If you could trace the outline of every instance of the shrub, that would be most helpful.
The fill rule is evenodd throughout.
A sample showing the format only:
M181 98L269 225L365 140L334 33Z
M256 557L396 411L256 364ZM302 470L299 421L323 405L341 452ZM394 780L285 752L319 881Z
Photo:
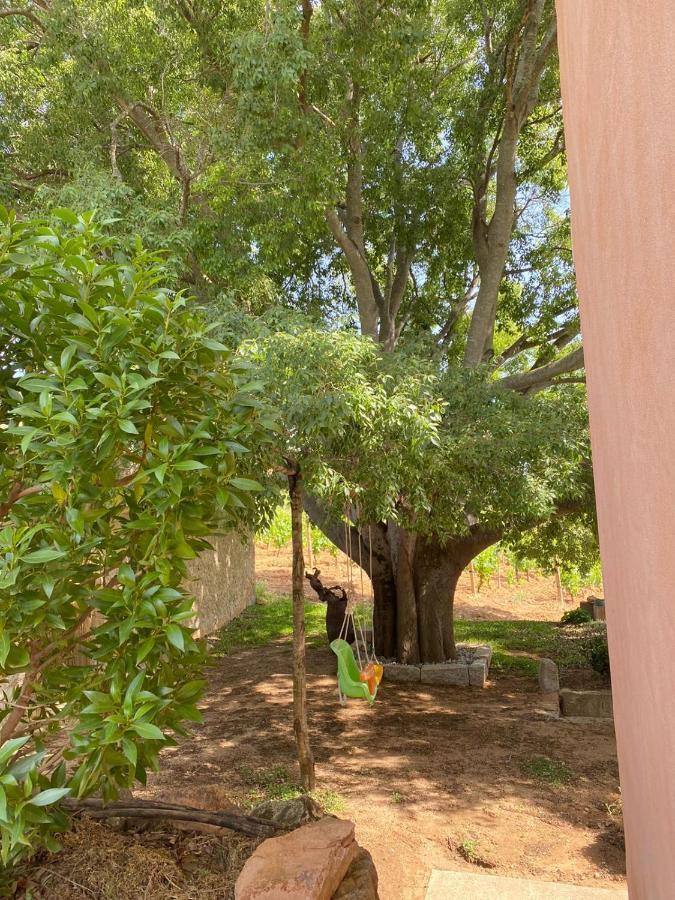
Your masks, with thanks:
M99 789L107 800L157 766L159 750L198 715L196 704L204 684L198 677L203 652L192 636L193 601L182 586L187 562L207 546L206 536L221 526L231 526L254 505L251 493L261 486L241 476L248 449L267 439L267 423L247 370L211 334L183 296L163 288L160 262L138 246L128 250L101 234L91 217L58 210L58 223L20 222L0 208L0 682L19 675L0 714L0 858L4 866L40 844L55 849L53 834L67 823L57 804L67 795L81 797Z
M588 655L591 668L599 674L603 676L610 676L610 661L607 640L605 635L596 635L590 641L588 647Z
M575 608L564 613L561 618L560 623L562 625L582 625L593 621L592 616L585 610L581 608Z

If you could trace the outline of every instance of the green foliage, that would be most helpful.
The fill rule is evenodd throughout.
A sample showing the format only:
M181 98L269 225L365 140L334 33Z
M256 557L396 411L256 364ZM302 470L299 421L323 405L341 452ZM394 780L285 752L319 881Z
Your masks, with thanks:
M599 674L605 677L610 676L610 660L607 639L605 634L600 634L593 637L590 641L588 647L589 660L592 669Z
M262 542L279 550L289 546L292 538L290 508L286 505L277 507L271 520L264 529L258 532L257 539ZM306 517L303 525L305 529L309 528L311 537L312 552L316 554L320 552L328 552L333 556L337 556L337 548L319 529L313 526Z
M585 610L581 608L574 608L576 609L569 610L562 615L560 622L563 625L581 625L589 623L593 620L592 616Z
M487 548L474 558L473 563L475 571L478 576L477 590L479 593L485 583L496 573L499 562L499 557L500 549L498 544Z
M501 530L511 541L566 502L585 509L592 499L590 472L581 464L589 452L585 400L576 389L526 398L497 388L479 373L465 369L447 370L437 363L407 353L382 354L371 340L343 332L328 334L316 329L298 333L278 332L250 344L250 358L258 364L285 425L286 453L301 462L309 491L327 501L337 522L347 499L359 504L362 521L393 520L417 533L442 538L469 533L468 510L484 529Z
M523 767L524 774L551 785L561 786L569 783L574 778L574 774L565 763L542 756L538 756L533 758L525 763Z
M64 816L53 807L66 793L79 798L99 789L107 800L157 766L159 751L199 715L196 704L205 683L198 677L204 654L192 635L193 600L183 586L187 562L208 546L208 534L253 518L260 485L249 477L255 452L269 441L271 424L246 364L211 336L208 326L182 295L164 289L162 265L139 244L128 248L102 233L91 217L56 209L52 221L21 221L0 208L0 680L20 676L0 714L0 821L2 863L6 865L40 843L53 848L52 832L63 828ZM16 745L10 738L27 727L32 737Z

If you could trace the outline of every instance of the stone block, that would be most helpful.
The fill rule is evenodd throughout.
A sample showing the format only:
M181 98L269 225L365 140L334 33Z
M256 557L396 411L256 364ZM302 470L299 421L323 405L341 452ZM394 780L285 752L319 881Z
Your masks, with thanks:
M611 690L591 691L578 691L563 689L559 693L561 714L565 717L579 717L612 718L613 714Z
M487 658L477 658L468 668L469 678L469 682L471 686L481 687L485 687L487 679L488 663Z
M394 663L387 663L384 665L383 680L400 683L419 683L421 676L420 665L406 665Z
M548 694L557 692L560 688L558 667L552 660L545 658L541 658L539 665L538 674L539 688L542 693Z
M474 648L474 659L486 658L488 667L489 667L491 660L493 652L491 646L487 645L482 645Z
M469 668L466 664L460 663L444 663L440 664L426 664L421 666L421 682L425 684L463 685L469 685Z
M326 816L318 821L301 827L287 834L265 840L248 859L237 880L235 887L235 900L326 900L332 898L359 852L359 847L354 838L354 823Z

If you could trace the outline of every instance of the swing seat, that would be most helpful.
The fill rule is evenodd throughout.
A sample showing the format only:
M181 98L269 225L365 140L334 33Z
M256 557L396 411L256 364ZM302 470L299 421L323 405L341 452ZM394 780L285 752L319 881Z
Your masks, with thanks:
M338 665L338 684L342 695L352 698L366 700L372 705L376 697L378 688L377 683L371 693L368 683L360 680L361 675L351 646L344 639L337 639L330 643L330 647L337 657Z

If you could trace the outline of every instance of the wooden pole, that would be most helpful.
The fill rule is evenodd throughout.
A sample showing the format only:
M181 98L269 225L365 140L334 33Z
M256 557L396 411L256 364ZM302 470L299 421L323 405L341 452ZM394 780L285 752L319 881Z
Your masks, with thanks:
M555 572L556 588L557 592L558 600L561 606L564 606L564 595L562 583L560 569L557 565L555 568Z
M473 562L471 562L469 566L469 570L471 586L473 596L475 597L476 595L475 572Z
M297 463L288 475L289 495L291 510L292 544L292 593L293 615L293 680L294 728L302 787L309 792L315 785L315 766L309 738L306 697L305 627L304 606L304 580L305 570L303 552L303 520L302 475Z

